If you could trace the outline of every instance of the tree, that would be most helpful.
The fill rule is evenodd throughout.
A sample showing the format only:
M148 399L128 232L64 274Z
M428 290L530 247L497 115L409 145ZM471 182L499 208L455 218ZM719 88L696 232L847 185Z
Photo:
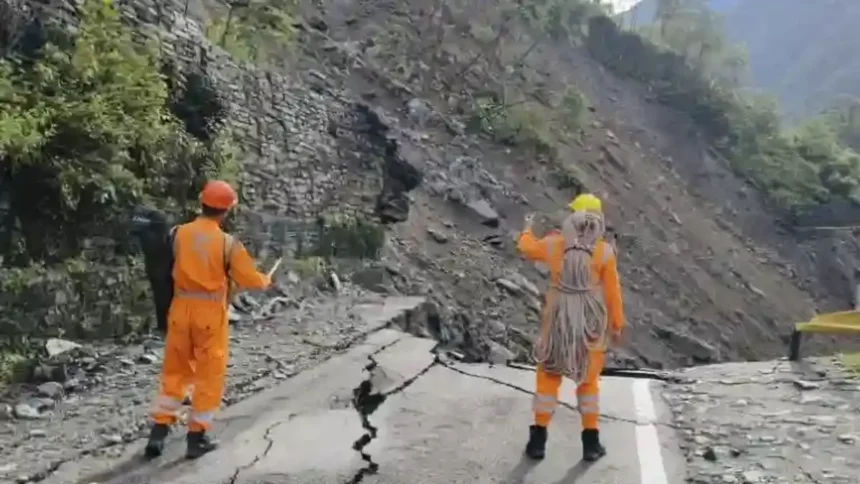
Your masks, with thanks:
M836 132L841 142L852 148L856 151L860 151L860 99L849 97L838 99L834 102L834 106L824 111L822 115L833 128Z
M655 13L655 25L641 29L649 39L680 54L707 78L726 87L736 87L745 78L747 66L747 53L742 45L732 45L726 41L722 16L711 10L705 0L659 0Z
M292 12L296 9L294 0L235 0L228 3L229 8L227 15L223 18L215 17L207 27L207 34L211 40L239 60L255 63L266 63L282 58L289 49L294 33Z
M10 211L4 225L19 226L22 241L16 242L14 233L0 241L0 248L5 254L20 246L14 255L20 263L29 260L57 260L77 253L84 235L101 233L128 207L148 198L159 205L188 202L207 174L227 166L231 160L222 157L222 142L205 144L190 137L168 109L168 89L158 69L158 60L154 46L141 46L132 40L132 32L122 24L119 14L107 1L85 0L78 30L72 38L65 34L64 42L48 43L32 58L19 57L0 61L0 177L12 190Z

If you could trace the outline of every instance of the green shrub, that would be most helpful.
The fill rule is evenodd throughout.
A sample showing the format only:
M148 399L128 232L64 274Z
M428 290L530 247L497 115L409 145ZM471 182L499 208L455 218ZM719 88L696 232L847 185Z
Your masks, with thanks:
M233 56L236 60L263 65L277 63L291 48L294 35L293 19L292 15L296 7L292 0L253 0L244 5L231 5L231 9L226 15L214 17L206 27L206 36L212 43L220 46Z
M844 368L850 373L854 376L860 375L860 353L843 353L838 355L839 361Z
M851 97L834 100L834 107L827 109L822 113L822 117L837 133L840 141L854 150L860 152L860 99Z
M706 52L701 48L692 62L689 52L677 53L659 47L635 33L622 31L612 20L604 16L593 16L589 22L589 33L586 44L591 55L614 73L647 83L661 102L689 115L727 158L735 170L746 176L767 195L774 206L787 212L846 196L860 181L857 155L840 145L836 137L821 125L812 125L795 133L783 132L776 103L766 98L744 96L725 78L719 78L708 74L710 64L704 64L705 59L718 59L722 62L734 63L736 55L702 55ZM717 45L713 28L708 27L709 40L701 45Z
M316 242L316 247L313 255L327 259L338 258L349 258L372 259L378 258L385 241L385 229L381 225L361 217L334 217L328 220L323 220L320 226L320 232Z
M574 196L587 190L587 180L585 175L578 167L571 165L567 165L560 163L550 173L550 178L554 181L557 188L564 190L572 190Z
M552 142L549 136L548 129L545 121L538 112L525 103L507 106L497 102L491 97L477 97L474 108L473 125L478 129L489 135L496 141L512 146L520 146L531 150L538 155L551 155L553 151Z
M62 263L47 265L36 263L26 267L0 267L0 306L4 317L0 319L0 350L12 349L20 352L29 347L28 341L45 337L90 338L112 338L145 331L154 313L142 262L138 258L113 258L111 266L97 260L86 258L70 258Z
M155 46L134 43L131 31L121 23L119 13L107 2L88 0L82 5L80 24L76 33L55 32L51 38L62 39L45 44L35 56L0 59L0 181L11 187L12 214L20 227L18 253L10 255L9 262L25 263L29 260L61 260L78 252L85 236L106 233L104 229L122 218L127 208L144 200L159 205L183 205L194 199L205 178L235 165L234 154L223 140L201 141L188 134L168 109L169 95L165 80L159 72ZM15 244L8 238L0 246L10 250Z
M29 358L21 351L0 348L0 390L2 390L2 382L14 382L21 381L25 379L29 361Z
M607 11L605 5L585 0L549 0L546 4L546 13L539 18L543 19L541 27L550 37L557 41L564 41L578 45L587 34L587 23L590 18L596 15L605 15Z
M588 103L584 94L574 86L569 86L563 94L560 105L561 117L560 122L570 131L578 129L582 127L586 120L588 107Z
M326 265L323 258L316 256L312 256L293 260L291 266L300 278L307 279L318 276L325 270Z

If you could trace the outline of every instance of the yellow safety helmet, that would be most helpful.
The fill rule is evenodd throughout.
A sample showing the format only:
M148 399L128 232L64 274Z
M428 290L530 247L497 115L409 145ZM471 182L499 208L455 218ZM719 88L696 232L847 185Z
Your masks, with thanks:
M602 203L600 199L592 194L587 193L579 195L572 200L569 205L570 210L575 211L586 211L602 213Z

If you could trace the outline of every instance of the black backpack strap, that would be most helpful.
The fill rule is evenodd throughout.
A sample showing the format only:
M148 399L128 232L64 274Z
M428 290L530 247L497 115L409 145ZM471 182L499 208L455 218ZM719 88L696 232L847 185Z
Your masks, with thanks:
M168 240L171 247L172 253L175 258L176 250L176 235L179 225L175 225L171 227L168 233Z
M232 254L235 244L235 238L233 235L225 233L224 236L224 265L225 273L228 279L230 278L230 262Z

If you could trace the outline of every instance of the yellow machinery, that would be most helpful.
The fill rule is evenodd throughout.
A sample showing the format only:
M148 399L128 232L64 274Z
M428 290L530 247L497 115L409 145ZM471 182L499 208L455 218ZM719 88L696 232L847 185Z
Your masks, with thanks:
M860 311L856 310L852 310L815 315L809 322L801 323L797 323L792 334L789 346L789 360L796 361L801 358L800 352L801 340L804 333L855 333L860 332Z
M854 310L835 312L817 315L808 322L796 324L789 345L789 360L796 361L801 358L800 351L801 341L804 333L824 333L828 334L845 333L860 333L860 268L855 268L851 289L854 295ZM796 214L792 225L794 230L800 232L835 232L846 231L855 236L860 234L860 225L856 224L860 216L860 203L850 200L844 200L818 206L804 213Z

